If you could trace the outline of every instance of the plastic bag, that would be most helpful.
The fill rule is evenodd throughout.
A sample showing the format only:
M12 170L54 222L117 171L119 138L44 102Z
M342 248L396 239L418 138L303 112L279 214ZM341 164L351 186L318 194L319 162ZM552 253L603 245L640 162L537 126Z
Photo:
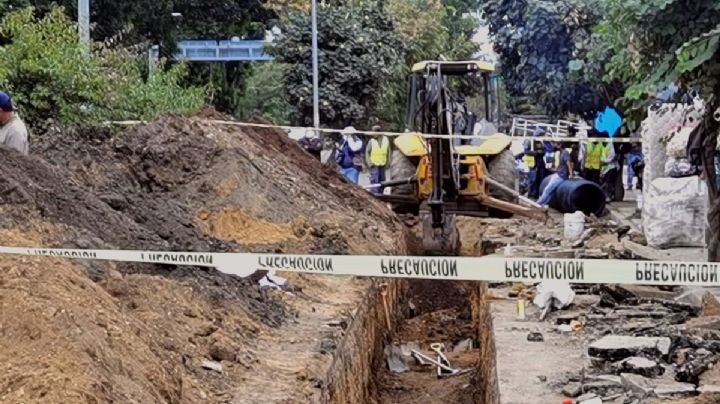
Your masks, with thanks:
M703 180L696 176L682 178L657 178L645 187L647 195L643 199L643 229L649 246L660 248L681 247L705 247L705 236L707 208L707 188Z
M676 178L681 178L686 177L693 176L698 174L698 170L696 166L690 163L687 158L678 158L676 159L670 159L666 161L665 168L665 175L669 177Z

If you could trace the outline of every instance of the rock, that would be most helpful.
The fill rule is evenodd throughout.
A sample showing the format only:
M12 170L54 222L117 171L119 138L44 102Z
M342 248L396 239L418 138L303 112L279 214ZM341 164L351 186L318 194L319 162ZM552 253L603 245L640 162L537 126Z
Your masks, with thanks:
M623 383L620 376L612 375L595 375L593 376L587 376L587 380L590 381L607 381L612 382L619 385Z
M215 326L211 324L207 324L200 327L199 328L195 333L196 336L203 337L207 337L211 335L219 329Z
M664 356L669 353L671 342L669 338L665 337L636 337L626 336L608 335L590 344L588 351L589 355L595 357L618 360L633 356L641 356L645 355L656 356L660 355Z
M321 341L320 348L320 352L324 354L330 353L334 351L337 347L336 343L333 339L329 338L325 338Z
M226 344L219 341L212 344L208 352L209 356L216 361L234 361L236 357L236 354L234 349Z
M543 342L544 340L544 338L542 334L538 332L532 332L527 335L527 341L536 342Z
M613 365L614 368L617 373L632 373L641 375L647 377L656 377L662 375L665 370L658 362L642 357L629 357Z
M583 308L593 306L599 303L601 299L601 297L597 295L576 295L575 300L574 298L573 304L578 307Z
M586 393L594 393L601 396L605 396L624 392L625 390L624 386L620 383L616 383L615 381L607 380L599 380L583 384L582 391Z
M678 398L684 396L691 395L695 393L696 389L695 385L689 383L675 382L664 382L658 385L654 390L655 395L659 398Z
M702 304L700 316L704 317L713 316L720 316L720 303L714 295L710 292L706 292L703 296L702 300Z
M562 389L562 393L566 396L572 398L579 397L582 392L582 386L580 383L576 382L572 382L565 385L566 386Z
M703 317L692 318L685 323L687 329L692 330L720 330L720 316L707 316Z
M469 351L473 349L473 341L470 337L466 339L459 342L453 347L452 352L464 352Z
M594 399L598 398L597 394L591 393L587 393L578 397L575 401L575 403L579 403L578 404L587 402Z
M620 375L624 387L629 390L642 396L644 396L654 391L655 385L651 379L645 377L640 375L624 373Z
M547 377L543 375L540 375L538 376L537 377L540 382L545 382L547 381Z
M223 367L221 363L214 361L207 360L203 360L201 364L201 365L204 369L211 370L215 371L219 373L223 373Z
M602 399L598 397L596 397L586 400L579 401L576 403L581 404L603 404L603 400Z

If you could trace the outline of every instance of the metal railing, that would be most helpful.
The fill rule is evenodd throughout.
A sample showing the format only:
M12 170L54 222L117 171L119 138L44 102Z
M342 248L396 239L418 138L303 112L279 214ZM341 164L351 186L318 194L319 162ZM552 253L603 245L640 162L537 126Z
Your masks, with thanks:
M264 48L268 42L260 40L244 40L233 39L229 40L191 40L181 41L177 43L178 51L172 56L176 60L182 60L204 62L254 61L268 61L273 60L273 57L265 52ZM154 65L158 60L160 56L160 47L156 45L149 49L148 54L150 66Z

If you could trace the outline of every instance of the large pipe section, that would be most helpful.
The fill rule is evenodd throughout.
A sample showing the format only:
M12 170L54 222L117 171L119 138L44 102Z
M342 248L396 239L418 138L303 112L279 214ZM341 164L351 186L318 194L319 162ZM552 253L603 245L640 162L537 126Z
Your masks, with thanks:
M581 211L587 215L593 214L599 217L605 213L605 206L606 196L603 190L595 183L582 179L570 179L562 182L557 188L550 201L549 206L563 213L573 213L577 211ZM549 176L543 180L541 187L541 194L549 182Z

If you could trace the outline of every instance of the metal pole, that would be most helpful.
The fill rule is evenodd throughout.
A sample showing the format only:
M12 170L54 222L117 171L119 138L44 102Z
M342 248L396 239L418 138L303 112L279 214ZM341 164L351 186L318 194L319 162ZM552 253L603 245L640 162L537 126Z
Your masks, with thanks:
M312 0L311 19L312 17L312 59L313 81L313 126L318 129L320 125L319 108L319 94L318 49L317 26L317 7L316 0Z
M88 50L90 43L90 0L78 0L78 27L80 39L81 44L85 46Z

